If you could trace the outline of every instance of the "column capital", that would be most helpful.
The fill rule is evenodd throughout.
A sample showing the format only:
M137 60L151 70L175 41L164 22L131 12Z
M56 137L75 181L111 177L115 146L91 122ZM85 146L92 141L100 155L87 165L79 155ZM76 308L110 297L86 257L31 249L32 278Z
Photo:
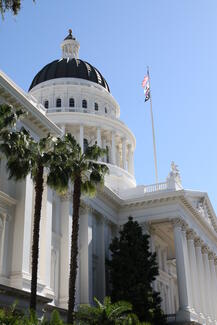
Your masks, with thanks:
M210 260L214 260L215 258L215 254L214 253L209 251L208 256L209 261Z
M70 201L72 197L71 194L72 193L68 191L67 193L61 195L60 198L61 202L68 201Z
M186 234L187 236L187 240L194 240L196 237L196 232L194 230L190 229L189 229Z
M91 207L86 203L83 201L81 201L80 206L80 215L85 214L91 211Z
M203 240L201 238L197 237L194 239L195 245L197 247L202 247L204 244Z
M208 246L204 245L203 247L202 245L202 253L205 254L209 254L209 250Z
M180 228L184 231L186 231L188 229L188 225L186 221L184 221L181 217L177 217L177 218L172 219L172 224L174 228Z

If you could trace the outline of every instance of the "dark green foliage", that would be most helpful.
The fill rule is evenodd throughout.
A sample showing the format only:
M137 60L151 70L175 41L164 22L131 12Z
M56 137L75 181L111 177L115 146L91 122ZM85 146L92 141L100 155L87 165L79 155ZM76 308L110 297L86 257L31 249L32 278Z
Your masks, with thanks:
M35 312L34 311L30 311L28 315L24 315L16 310L16 304L15 304L8 309L0 309L0 324L5 325L63 325L65 324L61 319L58 312L54 310L51 315L50 321L48 321L43 315L42 319L38 319Z
M91 306L87 305L82 305L79 310L76 314L76 319L80 325L138 325L142 325L139 321L136 315L132 314L132 306L130 303L123 301L119 301L115 303L111 303L110 297L105 297L103 305L95 298L96 307ZM148 323L145 324L148 325Z
M21 8L21 0L0 0L0 11L2 15L3 16L6 11L10 11L15 15L17 15ZM35 2L35 0L32 1Z
M128 221L120 232L120 237L114 238L110 246L112 257L108 264L110 272L110 280L112 288L112 292L111 296L113 301L126 300L133 304L133 312L139 317L140 321L148 321L155 325L166 324L160 308L160 297L158 293L153 291L152 284L158 274L158 268L156 260L156 255L151 253L149 249L149 236L142 233L142 229L139 224L130 217Z

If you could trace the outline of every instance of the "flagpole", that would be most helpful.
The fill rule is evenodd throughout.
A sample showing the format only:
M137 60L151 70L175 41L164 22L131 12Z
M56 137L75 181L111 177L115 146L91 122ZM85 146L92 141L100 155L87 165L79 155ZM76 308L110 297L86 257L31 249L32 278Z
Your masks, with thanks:
M152 107L152 103L151 88L150 75L149 71L149 67L147 65L147 72L149 83L150 102L150 109L152 125L152 131L153 143L154 159L155 169L155 173L156 183L158 183L158 176L157 163L156 146L155 136L154 125L154 121Z

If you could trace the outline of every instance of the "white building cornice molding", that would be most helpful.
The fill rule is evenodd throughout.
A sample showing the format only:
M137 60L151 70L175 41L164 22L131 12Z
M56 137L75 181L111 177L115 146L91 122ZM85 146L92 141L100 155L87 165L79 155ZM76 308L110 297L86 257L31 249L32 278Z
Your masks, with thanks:
M56 125L47 117L45 113L45 109L30 95L26 93L15 84L7 75L0 71L0 96L5 102L10 104L17 108L22 108L28 115L25 120L29 124L34 126L38 130L45 134L49 132L53 134L59 135L63 134L62 133L61 129Z
M0 205L3 204L3 205L11 207L12 206L16 205L17 201L18 200L16 200L7 194L1 191L0 192Z

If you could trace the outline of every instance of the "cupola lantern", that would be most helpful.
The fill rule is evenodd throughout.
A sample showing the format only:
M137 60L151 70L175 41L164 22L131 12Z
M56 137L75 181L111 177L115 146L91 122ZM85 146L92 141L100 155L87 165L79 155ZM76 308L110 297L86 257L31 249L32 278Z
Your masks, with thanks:
M72 31L73 30L69 29L69 33L67 37L64 40L61 45L62 51L62 57L65 59L78 59L79 55L79 51L80 45L73 35L72 36Z

